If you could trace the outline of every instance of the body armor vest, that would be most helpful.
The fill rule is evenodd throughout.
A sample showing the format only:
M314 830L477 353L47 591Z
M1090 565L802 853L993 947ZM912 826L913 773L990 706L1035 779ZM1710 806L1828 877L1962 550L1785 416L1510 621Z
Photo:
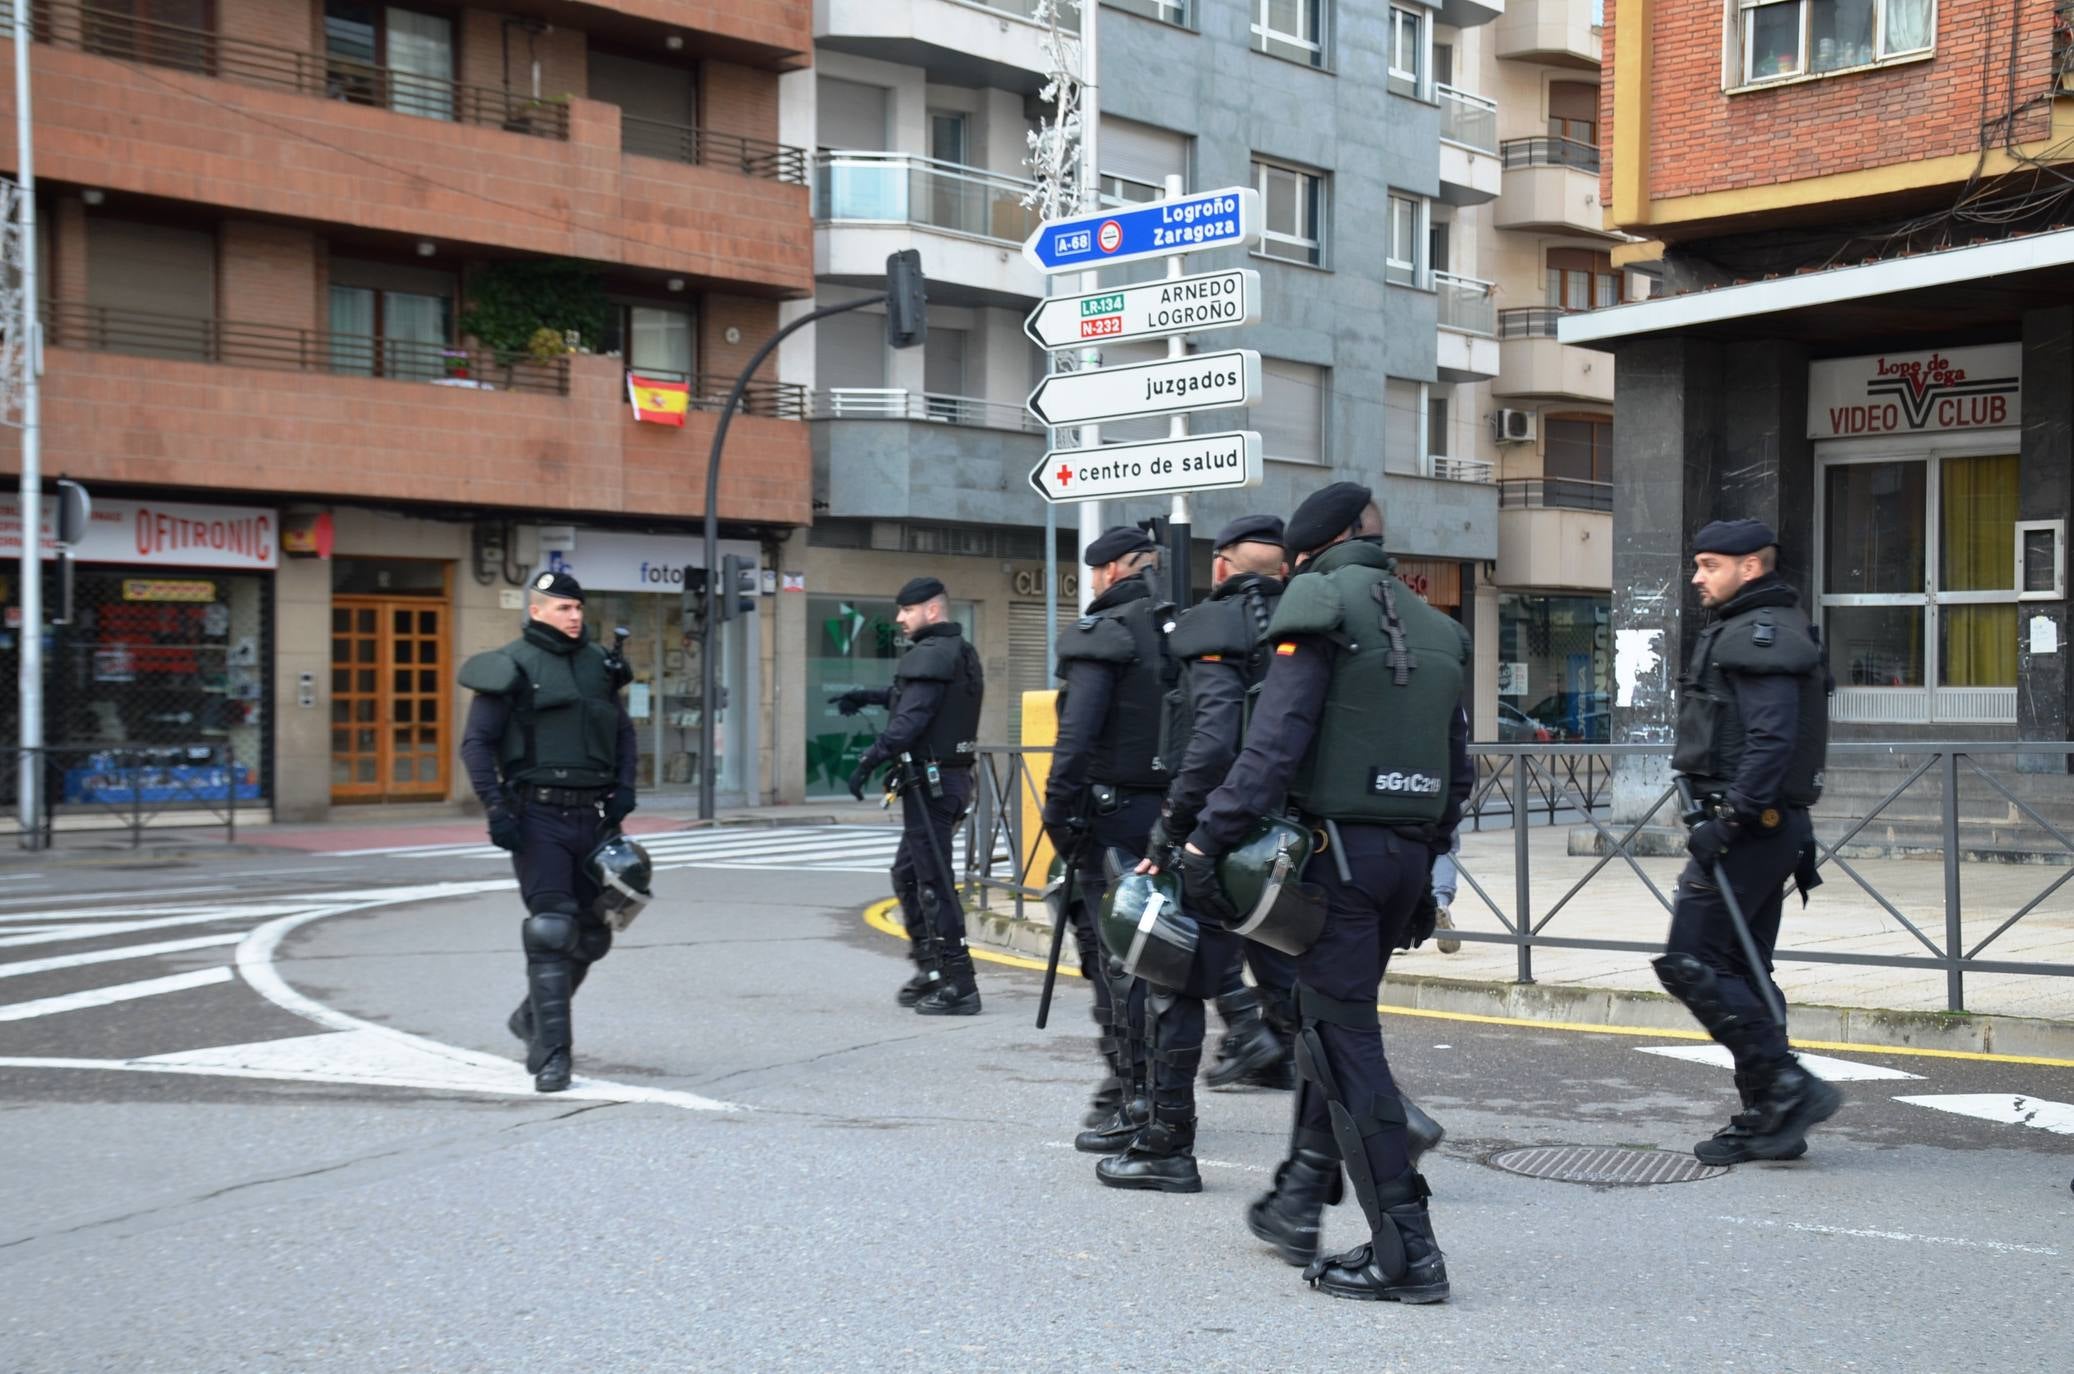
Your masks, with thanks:
M611 786L617 782L618 703L616 689L605 652L587 639L564 653L522 637L498 650L475 656L462 668L461 685L508 699L512 708L499 749L499 769L507 782L577 788Z
M1451 782L1450 727L1460 705L1470 657L1469 638L1461 626L1397 582L1381 549L1365 542L1347 541L1318 556L1309 572L1292 579L1276 612L1271 636L1323 635L1338 647L1317 731L1290 787L1290 800L1309 814L1333 820L1398 825L1428 825L1439 822L1447 806Z
M1249 573L1237 575L1179 618L1166 636L1169 655L1183 664L1183 674L1197 662L1214 659L1240 669L1247 686L1245 719L1248 723L1270 660L1267 635L1284 586L1279 580ZM1186 680L1168 693L1161 755L1167 760L1180 760L1194 724Z
M1089 777L1092 782L1133 789L1163 789L1170 778L1160 753L1166 694L1179 672L1167 656L1160 624L1160 609L1147 591L1089 615L1059 638L1060 677L1067 662L1079 657L1101 661L1120 668L1108 714L1090 755Z
M1735 781L1748 742L1730 674L1780 674L1797 678L1797 721L1793 748L1777 798L1749 798L1754 803L1809 807L1821 799L1828 735L1828 696L1832 686L1818 634L1797 604L1797 595L1780 583L1766 597L1742 608L1731 602L1720 618L1699 633L1687 671L1680 677L1674 771L1689 778L1698 792L1725 792Z
M970 767L976 759L976 742L983 701L983 671L977 655L956 624L934 627L911 645L897 665L889 712L898 712L900 695L908 683L927 680L944 682L944 697L938 709L912 751L918 763L932 760L945 767Z

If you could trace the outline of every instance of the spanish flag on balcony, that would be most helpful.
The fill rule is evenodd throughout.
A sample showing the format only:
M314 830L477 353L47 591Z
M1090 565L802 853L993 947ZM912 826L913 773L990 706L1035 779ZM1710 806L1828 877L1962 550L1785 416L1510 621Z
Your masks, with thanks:
M689 404L689 384L687 380L641 375L629 370L627 377L629 401L637 421L683 427Z

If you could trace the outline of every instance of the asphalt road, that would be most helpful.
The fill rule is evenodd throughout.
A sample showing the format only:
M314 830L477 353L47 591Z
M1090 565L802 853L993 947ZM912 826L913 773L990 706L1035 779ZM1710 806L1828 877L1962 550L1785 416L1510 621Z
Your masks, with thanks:
M0 1368L8 1371L910 1369L1923 1370L1979 1358L2001 1371L2066 1369L2065 1307L2074 1265L2074 1068L1837 1051L1838 1072L1905 1072L1844 1084L1850 1100L1805 1160L1668 1186L1598 1187L1517 1177L1485 1162L1511 1146L1567 1143L1681 1150L1712 1130L1733 1102L1727 1070L1646 1050L1693 1051L1693 1043L1389 1014L1384 1026L1401 1079L1451 1133L1426 1168L1456 1296L1433 1309L1337 1302L1314 1293L1244 1232L1241 1209L1265 1184L1287 1133L1287 1098L1257 1091L1203 1094L1204 1193L1188 1197L1108 1192L1068 1144L1096 1069L1082 985L1065 981L1051 1031L1034 1030L1035 973L983 965L985 1016L923 1019L894 1007L902 951L858 916L882 892L879 832L836 828L673 845L662 897L591 977L577 1004L579 1096L531 1096L502 1020L523 989L514 902L492 857L389 854L0 871ZM1328 1244L1361 1238L1352 1203L1328 1213Z

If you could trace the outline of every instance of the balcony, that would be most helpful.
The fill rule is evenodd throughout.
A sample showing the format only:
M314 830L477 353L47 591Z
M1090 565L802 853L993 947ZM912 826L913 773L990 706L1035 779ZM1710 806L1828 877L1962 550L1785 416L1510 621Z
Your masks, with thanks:
M1505 140L1500 151L1503 166L1502 187L1494 217L1498 228L1587 233L1612 238L1599 197L1600 150L1597 146L1555 136Z
M1512 0L1503 18L1498 21L1495 31L1497 55L1502 59L1515 59L1549 65L1595 70L1602 66L1603 0Z
M866 284L883 280L886 255L910 247L920 248L929 279L962 288L953 298L965 303L1016 305L1043 294L1043 276L1025 262L1019 249L1038 224L1038 214L1021 203L1031 183L978 168L894 152L838 151L819 154L814 166L815 275L822 279Z
M1506 14L1506 0L1441 0L1434 11L1435 22L1458 28L1476 27L1500 20Z
M844 517L907 518L990 524L1041 517L1041 511L1028 510L1028 475L1044 457L1044 433L1018 403L898 389L838 388L815 392L811 409L815 499L829 515Z
M893 388L831 388L813 392L809 413L814 420L905 420L1042 434L1046 430L1021 403Z
M346 225L387 233L633 266L766 297L811 293L811 234L804 181L804 154L751 140L637 124L626 149L618 107L591 100L542 101L95 11L57 3L38 10L36 130L38 171L50 181L105 188L111 193L209 205L255 218ZM12 118L12 88L0 82L0 117Z
M509 363L483 353L464 353L469 377L447 371L459 350L356 339L262 324L185 320L60 303L50 311L43 413L49 451L63 453L72 476L93 480L269 492L312 499L400 501L684 519L702 515L703 471L716 417L695 411L682 429L637 423L630 416L621 361L594 355ZM809 426L754 412L733 420L719 506L728 519L801 525L811 518Z
M1502 172L1498 151L1496 103L1445 85L1434 87L1440 102L1439 199L1453 206L1481 205L1498 197L1502 188Z
M1493 482L1495 474L1495 465L1485 460L1457 458L1441 455L1429 455L1424 476L1439 480L1486 484Z
M1610 406L1614 395L1614 361L1610 354L1561 343L1556 338L1557 321L1568 312L1551 306L1504 310L1498 313L1500 367L1492 388L1493 396L1582 401Z
M814 36L821 48L923 69L929 82L1036 94L1047 82L1051 63L1045 51L1046 31L1032 20L1036 0L823 0L815 6ZM1061 25L1071 33L1078 31L1078 8L1062 3Z
M1608 483L1562 478L1509 479L1499 484L1497 584L1509 588L1608 590L1612 583L1612 486Z
M1497 338L1492 282L1437 271L1431 274L1436 300L1438 380L1455 384L1486 381L1500 374L1501 351Z

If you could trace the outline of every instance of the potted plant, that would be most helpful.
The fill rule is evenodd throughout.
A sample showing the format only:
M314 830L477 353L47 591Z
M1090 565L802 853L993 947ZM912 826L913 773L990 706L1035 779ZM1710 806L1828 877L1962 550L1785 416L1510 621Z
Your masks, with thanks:
M566 343L568 336L593 340L603 336L609 310L600 274L589 265L565 259L538 259L493 262L473 273L467 287L467 302L458 322L462 331L492 353L509 386L514 366L527 362L548 363L572 350Z
M466 349L443 349L441 354L445 376L452 379L466 379L470 378L471 355Z

